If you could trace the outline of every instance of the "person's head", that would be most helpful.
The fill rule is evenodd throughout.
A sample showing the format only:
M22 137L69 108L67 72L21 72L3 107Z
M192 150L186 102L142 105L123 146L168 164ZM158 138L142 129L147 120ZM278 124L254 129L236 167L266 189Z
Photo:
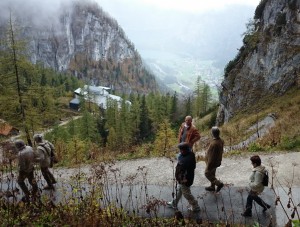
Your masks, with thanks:
M22 139L18 139L14 141L14 144L18 151L19 149L19 151L22 150L24 147L25 149L26 144L25 143Z
M36 134L33 136L34 142L39 143L41 143L43 140L43 138L41 134Z
M218 127L217 126L213 126L211 129L211 133L214 138L219 138L220 136L220 131Z
M185 122L188 127L190 127L192 124L192 117L190 116L186 116L185 118Z
M251 162L254 167L262 165L261 164L261 160L259 156L257 155L255 155L250 158Z
M189 144L186 142L182 142L178 144L178 147L181 153L184 154L188 153L190 150Z

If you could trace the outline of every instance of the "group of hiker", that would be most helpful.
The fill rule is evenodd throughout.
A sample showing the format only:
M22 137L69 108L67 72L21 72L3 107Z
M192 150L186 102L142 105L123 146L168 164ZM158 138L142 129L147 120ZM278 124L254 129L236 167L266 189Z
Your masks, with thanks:
M21 200L28 202L31 198L35 198L39 196L39 192L37 182L34 175L35 164L39 164L42 174L47 183L47 185L42 189L47 190L54 190L54 184L57 183L53 175L48 168L52 167L55 155L54 147L52 143L46 140L44 140L42 134L37 134L33 136L36 147L35 151L31 146L27 146L23 140L17 139L14 143L18 153L17 155L18 159L18 173L17 182L20 187L25 195ZM32 191L30 192L25 182L26 178L32 187Z
M189 204L188 210L194 212L201 211L198 202L192 194L190 188L192 186L194 179L194 173L196 166L196 159L193 150L193 146L200 138L200 134L196 127L192 123L192 117L187 115L179 130L178 141L179 142L178 147L180 151L178 158L178 162L176 166L175 174L176 182L178 183L176 186L176 193L174 193L174 198L166 204L171 208L176 209L179 201L183 195L187 200ZM214 126L211 130L212 139L205 154L205 159L206 167L204 172L205 176L210 182L210 186L205 187L205 191L218 192L225 186L223 182L216 178L216 169L221 166L224 145L224 141L220 137L220 131L218 127ZM270 208L270 205L264 202L258 195L264 190L263 179L265 168L261 163L261 158L257 155L255 155L250 158L253 168L249 183L250 191L247 198L246 207L245 211L240 215L247 217L252 217L252 206L253 200L257 202L263 208L263 212Z
M42 174L47 183L43 190L54 190L54 185L56 181L49 169L53 164L55 157L54 147L52 143L44 139L41 134L37 134L33 137L36 147L35 151L31 146L27 146L23 140L19 139L14 142L18 151L19 171L17 182L25 195L23 199L27 201L31 198L38 196L38 187L37 182L34 176L34 169L35 163L39 163ZM190 206L188 210L195 212L200 211L200 207L197 201L191 192L190 188L193 184L196 165L195 153L193 151L193 146L200 138L200 134L197 128L193 125L191 116L186 116L184 121L180 127L178 137L178 147L180 151L177 158L178 160L175 171L176 185L176 191L175 195L171 201L166 204L170 207L176 209L179 201L183 195L187 200ZM224 183L220 180L216 178L216 169L221 166L224 145L224 141L220 137L220 129L215 126L211 128L212 139L205 154L205 160L206 166L204 174L206 178L210 181L210 185L205 187L205 191L218 192L224 187ZM250 191L247 198L246 208L242 215L246 217L252 216L252 206L253 200L263 207L263 212L270 208L270 205L264 202L258 195L265 189L262 183L263 176L266 168L261 164L261 160L259 156L255 155L250 158L253 168L249 183ZM27 178L32 187L31 194L25 182Z

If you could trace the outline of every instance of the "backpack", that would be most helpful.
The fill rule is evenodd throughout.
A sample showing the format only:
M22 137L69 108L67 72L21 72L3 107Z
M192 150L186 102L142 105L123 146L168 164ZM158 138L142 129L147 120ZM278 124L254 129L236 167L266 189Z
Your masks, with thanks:
M175 171L175 178L179 184L183 184L187 183L186 175L186 171L183 167L182 164L178 163L176 166Z
M45 144L49 146L42 145L41 143L41 145L48 153L48 155L50 151L50 168L51 167L53 167L53 163L54 164L58 163L58 160L55 153L54 145L48 141L45 141ZM50 147L50 150L49 149Z
M265 172L264 171L262 182L263 186L268 186L269 181L269 177L268 172L266 169Z

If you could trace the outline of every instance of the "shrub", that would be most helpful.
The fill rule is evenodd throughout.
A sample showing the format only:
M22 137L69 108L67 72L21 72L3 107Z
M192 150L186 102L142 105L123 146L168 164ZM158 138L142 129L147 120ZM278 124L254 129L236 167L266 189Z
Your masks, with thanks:
M298 138L292 138L285 136L284 136L281 141L279 145L280 148L286 150L290 150L294 149L298 147L300 147L300 139Z
M254 142L250 144L248 148L248 151L253 152L263 151L264 149L257 143Z

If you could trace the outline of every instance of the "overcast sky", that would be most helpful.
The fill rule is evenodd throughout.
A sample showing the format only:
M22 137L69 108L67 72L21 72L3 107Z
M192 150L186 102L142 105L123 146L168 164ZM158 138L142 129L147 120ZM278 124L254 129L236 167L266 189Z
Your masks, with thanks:
M204 32L209 35L211 31L218 29L219 33L225 33L220 25L224 24L225 31L235 33L235 38L233 36L229 38L242 40L241 35L245 31L248 20L253 17L255 8L259 4L260 0L76 0L81 2L86 1L96 2L121 25L129 39L134 43L138 50L142 51L146 48L151 49L161 43L161 37L166 38L165 41L169 42L166 36L180 38L185 42L190 43L200 40L194 34L202 23L208 27L202 27L200 32ZM58 18L58 10L61 4L67 4L74 0L0 0L0 17L8 13L10 7L23 14L28 13L34 23L42 25L51 21L53 25ZM238 25L228 23L229 20L236 21ZM213 36L212 38L216 39L219 37ZM226 14L223 12L230 12Z
M99 3L105 10L106 6L108 9L122 7L126 10L126 8L141 7L151 7L162 10L170 10L178 12L184 12L199 13L204 12L210 10L219 10L225 7L232 5L247 5L255 7L259 4L260 0L91 0ZM33 11L37 12L41 17L43 13L50 12L54 12L61 3L67 3L73 0L25 0L0 0L0 9L8 8L6 6L12 5L17 6L18 10L24 11L29 8ZM86 0L80 0L81 2Z
M257 6L261 0L95 0L102 5L112 5L116 3L124 3L132 5L143 5L146 7L154 7L159 8L165 10L169 10L190 12L197 13L209 10L218 10L230 5L244 5Z

